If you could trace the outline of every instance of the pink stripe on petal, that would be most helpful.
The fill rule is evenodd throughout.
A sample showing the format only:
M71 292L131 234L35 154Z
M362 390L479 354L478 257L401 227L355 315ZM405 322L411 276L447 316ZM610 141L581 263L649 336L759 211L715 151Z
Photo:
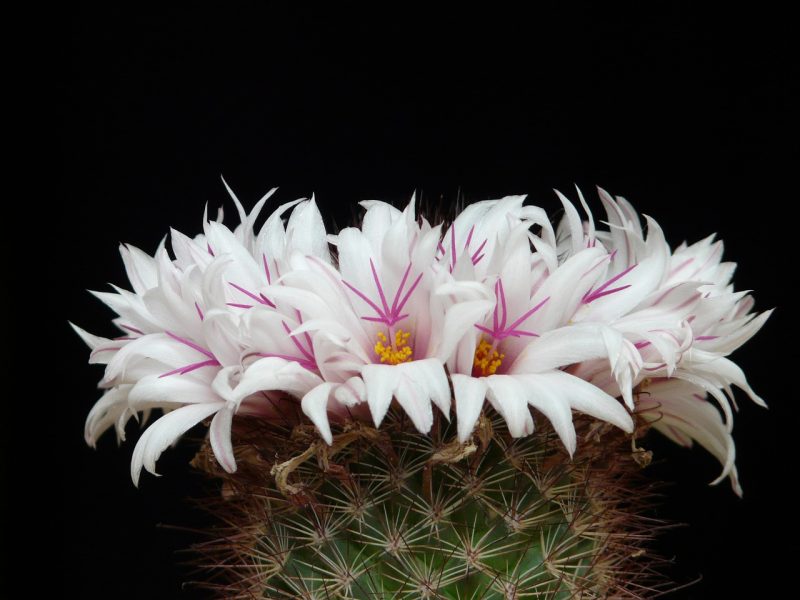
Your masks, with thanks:
M505 295L504 291L504 287L501 278L498 279L499 288L499 292L501 301L502 309L502 317L500 323L500 328L504 330L507 320L507 304ZM512 324L512 329L514 326Z
M372 273L383 307L383 314L387 315L390 311L388 305L383 289L376 271L373 260L370 257L370 265Z
M584 295L583 302L587 304L596 299L609 294L604 294L603 292L614 283L623 277L638 265L634 264L608 280L605 282L596 290L592 292L591 290ZM624 289L630 285L621 287L609 292L610 293Z
M616 253L616 249L611 255L606 255L601 258L592 266L581 275L580 279L582 279L588 275L593 271L602 265L607 261L613 260L614 253Z
M281 322L286 332L290 339L298 349L305 357L309 359L313 359L313 357L291 333L291 329L285 322Z
M92 357L99 353L104 352L121 350L123 348L121 347L105 347L103 348L98 348L94 350L90 353L90 357Z
M672 277L694 261L694 258L688 258L681 263L670 271L668 277Z
M466 240L464 248L468 249L472 239L475 228L475 227L474 223L473 225L470 229Z
M263 293L259 293L260 298L264 301L261 303L271 307L272 308L276 308L276 305L266 297Z
M496 300L493 312L493 327L494 331L500 330L499 329L499 280L495 282L495 292Z
M315 362L308 361L308 360L296 357L289 355L280 354L276 353L256 353L253 355L264 357L271 357L280 358L292 362L296 362L305 368L309 370L316 370L317 366Z
M410 298L411 295L418 285L423 277L423 273L420 273L415 280L400 302L397 308L396 312L400 312ZM399 320L404 317L395 317L395 321Z
M622 286L601 292L599 289L588 296L589 297L585 296L583 301L586 305L598 299L615 293L631 287L630 285L626 285Z
M537 333L525 330L511 329L505 331L506 336L510 336L517 337L522 336L537 337L541 337Z
M508 329L512 330L522 323L535 313L550 300L549 296L538 304L529 310L516 320L512 324Z
M454 222L451 226L451 262L450 273L454 270L456 263L456 253L455 230L455 225Z
M214 355L210 351L187 339L176 335L169 331L165 331L166 334L177 341L189 347L194 349L203 354L211 359L216 359Z
M175 374L185 374L206 366L220 366L220 363L216 359L208 360L190 364L182 367L177 368L171 371L165 373L159 376L159 378L163 378Z
M261 303L261 300L255 294L236 284L232 282L229 282L229 285L248 296L253 300L257 302Z
M309 332L307 330L304 335L309 348L313 348L312 340ZM303 320L301 311L298 309L296 309L296 314L298 323L302 325L304 321Z
M119 326L127 330L140 335L144 335L143 331L130 325L120 323Z
M350 283L346 281L342 280L343 284L356 294L378 313L384 320L388 319L382 309L375 304L372 300Z
M265 272L267 281L268 281L268 284L271 284L271 276L269 268L267 259L266 254L262 254L262 259Z
M479 255L485 246L487 242L486 238L484 240L480 245L476 251L472 254L471 259L473 265L477 264L477 262L485 255L481 254Z
M398 287L393 300L393 304L391 309L392 313L396 312L398 309L398 302L404 286L406 282L411 269L411 262L410 262L405 270L399 286Z
M380 317L362 316L361 319L364 320L372 322L377 322L384 323L388 325L390 325L390 319L389 319L385 317Z

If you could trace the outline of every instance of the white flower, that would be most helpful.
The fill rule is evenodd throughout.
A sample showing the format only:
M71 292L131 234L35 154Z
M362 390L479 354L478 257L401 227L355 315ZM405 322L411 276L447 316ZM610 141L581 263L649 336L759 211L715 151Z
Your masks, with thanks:
M432 274L431 267L440 237L439 229L431 227L424 219L417 223L413 199L402 212L380 201L363 202L366 211L361 228L346 228L331 238L338 251L338 273L328 273L326 278L297 280L296 285L319 296L318 309L301 330L314 330L320 368L327 382L302 399L303 410L319 428L324 438L331 442L328 412L340 412L366 402L374 425L379 427L394 397L420 432L428 432L433 422L432 402L449 418L450 390L442 362L436 359L432 351L437 341L441 324L434 321L430 306Z
M442 358L447 361L455 396L459 439L464 441L469 437L486 398L506 421L512 435L518 437L530 434L535 426L528 406L533 406L550 420L570 453L575 451L576 438L572 420L572 409L609 421L628 431L633 429L632 420L621 404L603 391L564 371L563 367L586 360L603 357L623 371L625 362L622 335L602 325L567 325L600 272L595 266L603 261L605 253L601 248L583 248L559 267L555 260L554 237L548 225L529 220L517 210L517 198L500 200L492 208L506 212L500 220L507 229L486 248L488 268L478 269L468 263L458 271L444 258L444 281L436 292L452 299L444 314L451 342L443 347ZM533 225L542 225L542 237L534 237L528 230ZM449 233L451 245L454 236L452 227ZM531 253L532 243L539 252Z
M218 221L204 221L204 234L192 239L172 230L173 260L162 243L154 258L135 248L122 246L121 251L133 292L115 288L116 293L94 293L120 316L114 321L127 335L115 340L105 340L76 329L93 350L92 360L107 364L101 387L109 389L89 414L85 434L90 445L108 428L114 425L121 440L127 419L143 412L145 419L154 408L164 410L166 414L151 424L136 444L131 469L135 483L142 467L155 474L155 463L162 451L193 426L211 416L211 443L216 456L225 470L236 470L230 439L231 419L236 412L263 415L275 413L268 393L275 390L300 396L320 382L319 376L305 368L305 356L276 352L259 360L257 344L248 352L242 325L249 309L267 309L294 328L301 317L294 307L278 306L261 292L288 265L294 252L307 253L323 261L330 261L322 220L313 201L297 201L278 208L256 237L251 227L272 190L259 202L248 217L233 195L243 223L233 233ZM293 343L286 332L269 347L280 350ZM294 209L285 230L280 216L292 205Z
M643 389L638 401L638 409L644 418L651 422L654 428L679 445L690 447L696 441L712 454L723 466L722 473L711 484L715 484L729 476L735 494L742 496L742 490L735 465L735 447L731 433L722 421L719 411L706 400L705 390L678 379L660 379L649 382Z
M733 384L745 391L752 400L761 406L767 405L750 387L742 370L726 357L753 336L769 318L771 310L758 315L750 312L755 302L747 293L735 292L730 282L736 264L722 262L722 244L711 236L690 246L682 244L672 253L663 254L663 237L655 222L648 218L648 235L645 243L637 212L627 201L600 190L600 196L606 209L610 231L596 233L591 219L584 227L589 233L581 238L589 245L593 236L626 261L622 264L632 271L658 255L658 260L647 267L657 284L608 324L634 342L644 366L631 383L640 388L636 410L649 420L656 419L654 427L672 439L686 445L686 438L697 440L725 465L721 478L730 475L735 492L742 494L733 463L733 441L730 435L733 427ZM615 395L614 382L596 364L587 363L574 367L572 372ZM566 237L575 248L575 237L580 228L573 222ZM725 418L706 400L708 394L716 401ZM658 236L657 246L648 249L653 232ZM577 215L567 210L567 217L574 221ZM631 293L620 289L618 297ZM724 426L725 436L718 430Z
M431 430L434 406L450 419L451 383L459 440L467 441L487 400L505 420L512 436L529 435L535 427L531 407L549 419L570 454L576 447L573 410L632 431L632 410L679 444L700 443L723 463L723 471L740 494L734 463L732 385L743 389L755 402L764 405L728 355L755 334L770 316L752 314L753 298L732 288L733 264L721 262L722 245L711 238L670 251L658 223L646 216L646 229L630 203L599 190L609 230L598 228L583 196L577 193L586 220L563 194L564 217L555 231L544 211L518 195L469 205L445 229L416 216L414 198L403 211L379 201L361 202L366 211L361 225L328 236L314 198L279 205L257 232L254 223L274 190L266 194L248 214L228 187L241 223L234 230L204 217L203 233L192 238L171 230L172 257L163 242L152 257L129 245L120 248L132 290L94 293L118 315L113 321L123 335L109 340L73 327L91 349L90 362L106 365L100 387L106 390L87 417L85 435L90 444L112 426L121 442L131 416L145 421L154 409L165 412L139 437L131 467L135 483L142 467L153 473L160 454L193 426L210 418L210 444L223 469L236 470L230 430L236 414L271 420L293 419L298 404L329 444L332 440L331 423L357 419L380 425L394 400L421 433Z

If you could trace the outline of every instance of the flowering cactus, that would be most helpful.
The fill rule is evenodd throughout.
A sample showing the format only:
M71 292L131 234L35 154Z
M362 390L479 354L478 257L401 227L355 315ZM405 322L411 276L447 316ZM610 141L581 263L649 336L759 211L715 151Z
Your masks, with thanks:
M446 226L416 215L414 198L402 211L380 201L365 201L362 224L329 235L313 198L280 205L259 230L254 226L273 189L248 213L228 187L240 219L235 230L204 216L202 233L192 238L171 230L172 257L163 243L153 257L127 244L120 248L133 291L93 292L115 312L123 337L101 338L73 326L92 350L90 362L104 364L103 395L88 415L84 436L90 445L112 426L121 441L131 416L146 422L154 408L164 413L144 430L134 450L130 474L137 485L142 469L154 474L160 454L195 425L208 422L208 437L194 464L223 481L226 500L218 506L235 529L210 546L226 570L218 586L227 597L484 598L646 596L654 564L643 547L649 532L637 505L629 503L638 484L636 439L651 427L684 447L697 442L718 459L735 492L742 494L734 461L732 385L764 407L729 354L758 332L772 311L754 314L752 297L731 287L734 264L722 262L722 243L709 238L671 251L657 222L646 216L646 233L632 205L599 189L608 229L598 228L580 190L577 198L585 216L559 192L565 215L555 229L544 211L517 195L469 205Z

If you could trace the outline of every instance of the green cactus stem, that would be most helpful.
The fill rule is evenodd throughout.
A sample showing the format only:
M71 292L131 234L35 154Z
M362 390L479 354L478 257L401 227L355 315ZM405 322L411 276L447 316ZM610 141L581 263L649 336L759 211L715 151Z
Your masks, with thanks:
M223 482L223 493L210 506L222 525L213 532L214 540L195 546L203 564L211 566L207 586L226 598L467 600L601 598L643 598L663 586L658 560L648 552L648 543L662 524L646 518L655 494L639 474L642 456L625 434L608 425L577 418L579 441L577 454L570 458L551 429L544 425L531 436L513 440L497 415L484 414L469 443L458 444L453 426L439 418L430 434L419 434L399 412L392 411L379 430L353 421L338 430L330 447L305 425L288 428L241 420L235 430L237 473L223 473L205 446L193 463Z

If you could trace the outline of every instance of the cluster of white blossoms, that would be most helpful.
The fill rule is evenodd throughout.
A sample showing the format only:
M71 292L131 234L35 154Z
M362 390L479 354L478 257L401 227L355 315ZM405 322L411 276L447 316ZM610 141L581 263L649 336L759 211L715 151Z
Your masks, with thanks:
M361 225L329 235L313 198L282 204L258 230L254 224L273 189L248 214L231 191L241 223L231 231L221 220L203 219L203 233L192 238L171 230L172 257L163 243L153 257L127 244L120 249L132 288L94 294L114 311L124 336L106 340L74 327L92 350L90 362L106 365L100 387L106 391L88 415L84 436L91 445L110 427L123 440L128 419L159 409L164 413L142 433L134 452L130 473L137 484L142 466L153 474L160 454L193 426L210 418L210 444L222 468L236 470L230 427L236 414L275 420L285 418L287 402L298 404L328 443L332 441L331 424L353 419L381 424L394 398L420 432L430 431L436 409L447 419L455 418L460 441L469 439L486 401L503 417L513 437L530 435L539 414L550 421L570 455L576 447L573 410L632 432L634 411L679 445L701 444L725 466L717 481L729 476L738 494L732 427L733 384L764 406L728 355L756 333L771 313L753 314L753 298L730 284L735 265L721 261L722 243L709 238L671 251L657 223L646 216L646 234L632 205L599 189L609 229L598 229L582 196L577 192L586 218L560 193L565 215L555 230L542 208L524 205L525 195L467 205L450 225L434 225L416 214L414 198L403 211L377 200L360 203L366 211Z

